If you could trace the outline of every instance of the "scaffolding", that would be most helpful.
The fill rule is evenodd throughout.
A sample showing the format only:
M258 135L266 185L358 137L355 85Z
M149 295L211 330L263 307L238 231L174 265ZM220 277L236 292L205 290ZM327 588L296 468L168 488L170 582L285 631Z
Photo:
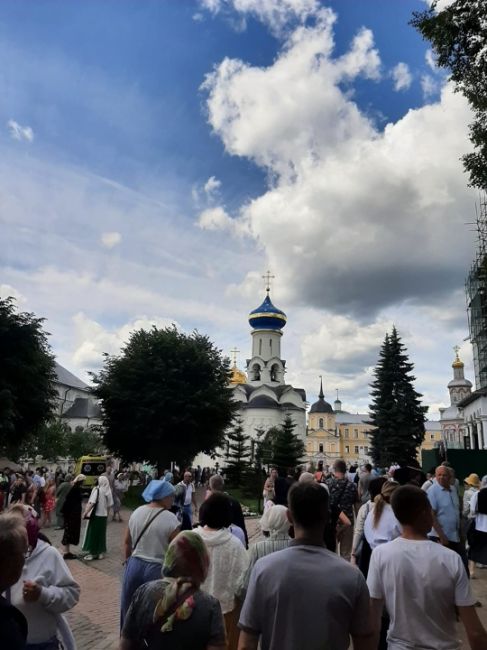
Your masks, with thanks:
M473 352L476 390L487 388L487 199L483 197L476 212L475 231L477 235L477 254L466 279L466 290L467 308L470 336Z

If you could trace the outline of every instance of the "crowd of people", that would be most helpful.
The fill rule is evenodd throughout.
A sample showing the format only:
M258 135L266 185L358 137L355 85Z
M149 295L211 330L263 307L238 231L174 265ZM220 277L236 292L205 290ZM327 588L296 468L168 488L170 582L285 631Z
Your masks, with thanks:
M351 640L357 650L436 648L440 650L458 650L456 620L462 621L472 650L487 650L487 633L479 620L469 581L478 566L487 565L487 477L467 476L463 493L452 469L444 463L427 479L398 467L380 473L368 465L350 470L338 459L331 468L321 465L317 471L294 474L272 469L264 484L264 512L260 522L261 538L249 546L241 504L226 492L223 477L217 473L209 476L205 497L198 509L195 472L189 469L179 478L169 471L145 485L142 504L131 513L125 535L120 618L121 650L157 649L308 650L327 648L348 650ZM81 517L88 519L83 546L87 560L101 558L106 552L106 526L110 512L120 515L120 506L116 504L116 476L100 476L83 509L81 490L82 476L60 482L56 489L63 504L56 514L64 529L62 557L41 531L41 523L48 527L49 520L24 498L10 498L8 512L0 516L0 647L36 650L75 649L75 643L63 614L74 606L81 595L65 561L74 557L69 546L79 543Z

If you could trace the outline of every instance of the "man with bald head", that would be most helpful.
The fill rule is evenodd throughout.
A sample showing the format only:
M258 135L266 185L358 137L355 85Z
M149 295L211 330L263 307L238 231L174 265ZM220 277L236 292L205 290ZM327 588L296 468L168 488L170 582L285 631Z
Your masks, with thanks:
M465 549L460 539L460 505L458 493L454 486L452 486L452 472L450 468L441 465L436 468L435 475L435 481L427 492L427 495L433 510L433 527L429 535L430 538L455 551L460 555L468 572L467 559Z

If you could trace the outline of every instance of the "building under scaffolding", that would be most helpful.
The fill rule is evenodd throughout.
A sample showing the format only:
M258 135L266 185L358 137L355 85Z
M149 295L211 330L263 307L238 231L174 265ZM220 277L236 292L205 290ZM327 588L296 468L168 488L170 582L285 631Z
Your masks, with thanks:
M484 198L480 205L480 209L477 214L476 227L478 238L477 254L466 280L466 292L470 337L473 350L476 390L487 389L487 199Z

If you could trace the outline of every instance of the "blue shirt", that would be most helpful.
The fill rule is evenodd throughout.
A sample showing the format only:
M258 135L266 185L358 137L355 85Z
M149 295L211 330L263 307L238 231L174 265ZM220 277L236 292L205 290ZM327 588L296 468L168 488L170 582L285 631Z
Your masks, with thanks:
M427 496L446 537L449 541L456 542L460 542L459 531L460 516L459 511L459 498L456 489L451 486L449 490L442 487L435 481L427 492ZM439 536L433 528L429 536Z

